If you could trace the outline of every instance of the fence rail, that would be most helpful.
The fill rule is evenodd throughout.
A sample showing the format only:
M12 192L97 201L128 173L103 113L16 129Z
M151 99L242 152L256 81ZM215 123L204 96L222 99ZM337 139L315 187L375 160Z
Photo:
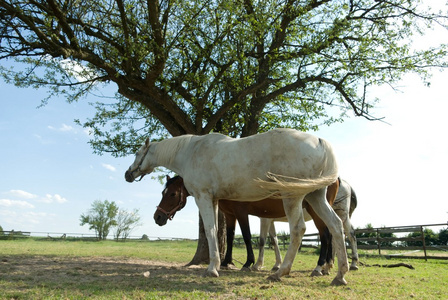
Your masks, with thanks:
M430 250L436 251L440 254L448 253L448 245L427 245L424 229L428 227L436 227L447 226L448 223L438 224L416 225L410 226L388 227L376 228L356 229L355 232L357 235L362 233L374 235L369 237L357 237L357 245L358 249L369 250L378 250L378 255L390 258L394 257L426 259L448 259L448 255L435 255L432 251L430 256L428 252ZM300 247L311 247L315 248L319 246L320 242L318 232L311 234L305 234ZM279 245L285 248L289 245L289 235L278 235ZM403 237L383 237L382 234L395 234L398 233L418 233L419 235L411 237L407 236ZM422 246L405 246L402 242L420 242ZM409 251L403 254L383 254L391 250ZM234 244L239 246L244 245L243 238L237 237ZM253 237L252 241L257 247L259 244L259 237ZM272 247L271 242L269 238L267 242L267 247ZM410 255L418 252L423 251L423 255Z
M99 240L95 234L85 233L72 233L50 232L37 232L17 231L11 230L13 231L0 231L0 240L6 240L28 238L40 238L57 241L58 240L84 240L88 241ZM142 236L129 236L124 240L141 241L150 241L173 240L196 240L198 239L193 239L173 237L169 237L151 236L144 235ZM108 240L116 240L113 238L108 238ZM119 237L119 241L123 241L123 239Z
M398 256L404 258L437 259L448 259L448 245L427 245L424 229L430 227L438 227L447 226L448 223L434 224L377 228L355 229L356 235L365 233L374 236L364 237L357 237L357 242L358 249L369 250L377 250L379 256L384 256L389 258ZM35 237L42 237L51 240L63 240L67 239L74 240L97 240L96 234L67 233L15 231L11 231L0 231L0 240L15 239ZM302 240L301 247L308 247L317 248L321 242L317 233L312 234L305 234ZM127 238L129 240L148 240L152 241L159 240L187 240L183 238L163 237L149 237L144 235L145 238L132 236ZM289 235L278 235L279 245L285 249L289 244ZM395 234L398 233L418 233L419 235L411 237L407 236L401 237L384 237L383 234ZM385 252L391 250L404 250L409 252L402 254L385 254ZM244 242L242 237L236 237L234 240L234 245L243 246ZM404 242L419 242L422 244L413 246L403 245ZM252 243L257 246L259 245L259 237L252 237ZM417 250L419 252L423 251L423 255L407 255L416 253ZM271 247L271 242L268 238L267 247ZM446 253L446 255L432 255L435 253ZM427 252L431 250L431 255Z

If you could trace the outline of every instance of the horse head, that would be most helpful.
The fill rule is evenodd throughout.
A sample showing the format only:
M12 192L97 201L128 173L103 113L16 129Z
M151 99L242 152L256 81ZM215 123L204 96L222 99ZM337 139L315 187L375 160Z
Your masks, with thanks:
M164 189L162 193L162 199L158 206L154 215L154 219L156 223L160 226L166 225L168 219L172 220L176 212L181 210L186 204L186 201L189 194L184 185L183 180L180 176L176 176L171 178L167 175L167 181Z
M149 138L147 138L144 145L143 144L137 152L135 159L133 163L125 173L125 178L127 182L133 182L136 178L140 177L139 181L147 174L151 173L154 169L151 165L149 160L147 157L150 147L150 143Z

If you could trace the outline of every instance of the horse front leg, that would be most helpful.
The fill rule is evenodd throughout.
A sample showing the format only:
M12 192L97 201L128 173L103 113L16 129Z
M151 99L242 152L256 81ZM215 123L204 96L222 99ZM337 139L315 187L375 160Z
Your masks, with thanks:
M273 281L280 281L282 276L289 274L291 270L293 262L304 234L306 228L303 216L302 205L303 197L299 198L283 199L283 203L285 212L289 222L290 228L290 244L289 246L283 262L280 267L275 273L268 277L268 280Z
M220 257L218 247L217 231L218 209L218 201L206 196L198 196L195 200L202 218L204 224L204 228L208 243L209 249L209 254L210 262L204 276L219 277Z
M316 213L324 222L327 226L332 236L333 245L338 259L338 272L331 284L334 285L346 285L347 283L344 276L348 271L348 263L342 221L328 203L325 197L325 189L321 189L307 195L307 200L308 202Z

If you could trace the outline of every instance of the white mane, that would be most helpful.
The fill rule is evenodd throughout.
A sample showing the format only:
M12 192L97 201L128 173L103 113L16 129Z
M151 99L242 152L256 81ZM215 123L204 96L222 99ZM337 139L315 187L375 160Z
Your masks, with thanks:
M157 143L155 154L156 159L161 165L167 164L171 164L179 150L189 143L193 135L183 135L180 136L164 140Z

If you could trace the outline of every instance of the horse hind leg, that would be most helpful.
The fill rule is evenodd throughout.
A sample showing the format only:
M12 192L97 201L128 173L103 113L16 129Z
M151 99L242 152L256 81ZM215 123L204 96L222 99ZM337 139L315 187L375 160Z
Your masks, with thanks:
M313 277L318 276L329 275L329 268L330 268L329 264L331 260L331 235L326 225L325 224L314 211L306 201L304 205L308 212L311 216L315 225L319 232L321 244L319 257L317 265L310 275Z
M237 219L240 225L240 227L246 247L247 257L246 262L243 266L241 270L244 271L251 271L250 267L254 264L255 260L255 257L253 251L252 245L252 241L250 229L248 215L246 214L243 216L237 216Z
M325 198L325 189L322 189L307 195L307 200L317 214L324 222L327 226L332 236L333 241L333 245L338 259L338 272L336 276L332 282L332 285L346 285L347 283L344 276L348 271L348 263L346 250L345 243L344 233L342 223L340 219L328 203Z
M285 211L290 227L290 233L291 241L283 262L280 267L275 273L268 277L268 280L273 281L280 281L282 276L289 274L295 257L298 251L299 246L303 237L306 227L303 216L302 205L303 197L299 198L293 199L283 199L283 203Z
M276 261L274 265L271 270L272 271L276 271L279 269L282 262L282 259L278 243L278 239L276 233L275 224L274 226L274 221L272 221L269 232L270 233L270 237L272 241L274 248L275 255Z
M252 270L256 271L260 271L262 269L264 262L264 249L266 242L267 236L267 232L269 231L271 224L271 219L264 218L260 218L260 233L259 252L259 256L258 254L257 262L252 266Z
M355 232L350 220L348 212L348 208L347 210L343 210L337 209L339 210L335 210L335 211L340 218L342 220L345 234L348 238L349 240L352 253L352 261L350 265L350 270L358 270L358 266L357 265L359 260L358 256L357 247L357 242Z
M226 268L230 267L229 266L229 265L233 265L232 259L233 243L235 234L236 220L235 216L225 213L226 227L227 245L225 258L224 259L221 263L221 267Z
M332 246L331 235L327 227L324 224L324 228L319 228L321 243L320 255L317 266L311 273L311 277L329 275L331 269L333 265L332 260Z
M350 242L350 246L352 251L352 261L350 266L350 270L356 271L358 268L359 258L357 250L357 241L354 229L350 222L348 221L349 230L347 232L346 230Z

